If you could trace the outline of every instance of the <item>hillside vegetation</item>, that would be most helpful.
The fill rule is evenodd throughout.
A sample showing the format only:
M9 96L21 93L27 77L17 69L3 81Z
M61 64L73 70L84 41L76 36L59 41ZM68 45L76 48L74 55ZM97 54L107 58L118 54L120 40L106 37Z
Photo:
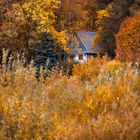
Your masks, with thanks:
M0 0L0 140L140 140L140 0ZM98 46L106 56L100 56L97 51L96 57L91 57L84 63L78 64L72 60L73 52L66 46L73 41L73 34L78 31L81 32L94 32L96 33L91 50Z
M0 139L29 139L77 139L90 140L122 139L132 140L140 138L140 85L140 77L139 70L136 65L132 65L129 63L123 63L114 60L110 61L105 58L103 59L97 58L95 59L91 59L87 64L75 65L73 71L73 76L69 77L62 74L62 72L54 71L47 80L43 81L43 77L39 83L35 78L35 68L31 66L24 68L21 61L16 61L13 66L13 71L7 70L5 68L5 64L4 62L0 74Z

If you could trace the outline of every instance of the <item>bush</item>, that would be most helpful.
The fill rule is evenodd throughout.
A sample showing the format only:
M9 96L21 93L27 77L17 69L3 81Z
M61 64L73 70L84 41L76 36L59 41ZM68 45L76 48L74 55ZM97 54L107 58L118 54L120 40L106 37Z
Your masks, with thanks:
M47 140L56 139L87 139L91 140L118 139L139 139L140 131L139 127L140 125L140 85L140 78L139 69L127 64L115 61L110 61L96 58L98 59L92 59L86 64L76 65L74 69L74 76L69 77L57 72L51 74L49 78L45 81L41 78L39 83L35 78L35 71L34 67L30 66L27 68L23 67L22 62L15 62L12 71L4 68L4 62L0 74L0 139L6 140L9 139L49 139ZM87 82L86 76L90 78Z
M129 17L123 21L120 27L120 31L118 32L116 36L117 50L117 58L122 61L133 62L138 62L140 65L140 13L138 13L133 17Z
M90 58L88 61L88 63L76 64L74 65L73 70L73 75L79 78L80 80L84 81L88 80L86 81L96 80L97 77L99 73L101 66L105 64L106 62L107 64L107 59L109 58L105 57L101 59L100 57L95 57L97 58Z

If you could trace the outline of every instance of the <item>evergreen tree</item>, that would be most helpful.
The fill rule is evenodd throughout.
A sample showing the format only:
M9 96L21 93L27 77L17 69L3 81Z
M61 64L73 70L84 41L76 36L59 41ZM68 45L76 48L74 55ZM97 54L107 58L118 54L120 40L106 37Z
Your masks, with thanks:
M48 77L47 76L47 72L44 71L48 70L50 71L59 64L59 59L58 54L59 46L57 42L52 36L50 33L45 33L43 37L42 42L36 53L35 58L35 65L37 69L36 72L36 78L39 79L40 75L40 69L42 66L44 73L44 78Z

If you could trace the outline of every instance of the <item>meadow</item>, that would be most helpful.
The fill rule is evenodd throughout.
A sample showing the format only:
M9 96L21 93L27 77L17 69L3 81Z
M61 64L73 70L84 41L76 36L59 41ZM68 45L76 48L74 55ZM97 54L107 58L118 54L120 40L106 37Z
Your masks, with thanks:
M17 60L12 64L12 71L10 66L6 65L6 59L4 59L0 70L0 139L3 140L58 140L122 140L140 140L140 71L137 64L126 63L122 63L116 60L109 60L106 58L92 58L86 63L74 65L72 76L68 76L59 71L53 71L45 81L41 76L40 82L36 80L35 75L36 70L32 64L24 68L23 61Z

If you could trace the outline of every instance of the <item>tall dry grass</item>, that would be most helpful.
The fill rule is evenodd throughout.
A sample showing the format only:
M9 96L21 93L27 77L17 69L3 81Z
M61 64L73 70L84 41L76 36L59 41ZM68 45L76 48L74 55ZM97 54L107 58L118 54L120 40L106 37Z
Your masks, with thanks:
M139 70L137 67L130 64L121 63L117 61L110 61L106 59L101 59L97 58L95 59L91 59L87 64L75 65L73 71L73 76L69 77L60 72L52 73L46 81L42 77L39 83L35 78L35 68L31 65L25 68L20 60L14 62L12 69L6 69L4 61L0 73L0 139L5 140L29 140L33 139L38 140L64 139L94 140L136 140L140 139L140 77Z

